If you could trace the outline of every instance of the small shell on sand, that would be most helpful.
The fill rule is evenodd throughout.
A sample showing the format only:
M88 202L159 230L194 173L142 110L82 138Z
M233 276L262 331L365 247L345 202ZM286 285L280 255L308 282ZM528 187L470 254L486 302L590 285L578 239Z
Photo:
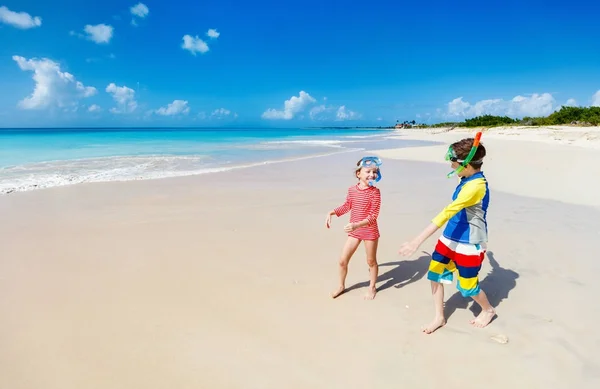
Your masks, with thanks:
M497 334L499 335L492 336L491 339L501 344L505 344L508 343L509 340L507 336L502 334Z

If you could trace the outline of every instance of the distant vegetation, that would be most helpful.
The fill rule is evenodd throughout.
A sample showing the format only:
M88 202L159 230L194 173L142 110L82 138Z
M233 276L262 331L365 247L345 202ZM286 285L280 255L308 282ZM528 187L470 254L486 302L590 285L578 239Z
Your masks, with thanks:
M525 117L521 119L515 119L505 116L499 116L485 115L476 117L459 122L449 122L439 123L431 125L421 124L406 121L402 124L409 124L413 127L476 127L515 126L537 126L560 125L591 125L596 126L600 124L600 107L563 107L559 110L546 117Z

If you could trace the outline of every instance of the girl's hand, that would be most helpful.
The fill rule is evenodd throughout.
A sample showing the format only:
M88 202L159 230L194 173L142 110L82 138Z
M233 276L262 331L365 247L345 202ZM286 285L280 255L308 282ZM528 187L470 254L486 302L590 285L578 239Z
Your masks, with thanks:
M348 233L353 231L357 228L356 227L354 223L349 223L344 227L344 231Z
M326 228L328 228L329 229L331 225L331 214L328 214L326 218Z

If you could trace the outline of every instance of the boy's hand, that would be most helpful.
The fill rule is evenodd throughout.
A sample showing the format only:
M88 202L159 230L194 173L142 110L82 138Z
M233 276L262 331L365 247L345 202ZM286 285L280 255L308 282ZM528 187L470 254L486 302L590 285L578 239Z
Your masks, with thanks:
M418 242L413 240L414 241L407 242L401 245L400 249L399 250L399 254L402 256L409 256L415 253L419 247L420 246Z
M329 229L331 225L331 214L329 213L326 218L326 228L328 228Z
M347 232L351 232L355 230L356 228L355 224L353 223L349 223L344 227L344 231Z
M415 253L422 243L430 237L434 233L440 228L432 222L416 237L412 240L403 244L402 245L399 250L399 254L403 256L409 256Z

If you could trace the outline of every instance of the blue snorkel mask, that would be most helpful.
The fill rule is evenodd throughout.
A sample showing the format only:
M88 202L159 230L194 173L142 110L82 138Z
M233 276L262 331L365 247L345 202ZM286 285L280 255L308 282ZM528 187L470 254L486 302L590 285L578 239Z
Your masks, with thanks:
M373 186L375 183L379 182L382 176L380 168L382 164L381 158L374 156L369 156L367 157L363 157L358 164L357 169L364 168L376 168L377 170L376 176L375 180L369 180L369 186Z

